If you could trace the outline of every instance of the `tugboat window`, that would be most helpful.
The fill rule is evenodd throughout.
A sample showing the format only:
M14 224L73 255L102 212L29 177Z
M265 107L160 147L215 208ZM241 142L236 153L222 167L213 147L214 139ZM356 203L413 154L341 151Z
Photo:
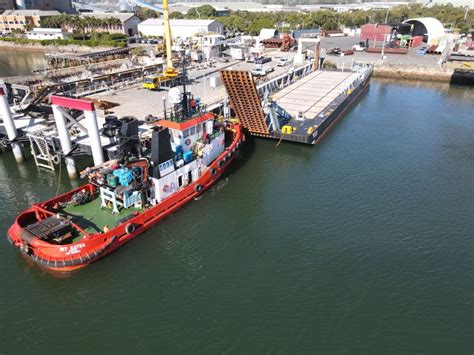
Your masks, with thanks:
M191 127L190 130L190 135L194 135L195 133L196 128L195 127Z
M189 129L188 131L187 129L183 131L183 138L187 138L189 135Z
M183 184L183 177L182 175L178 177L178 185L180 188Z

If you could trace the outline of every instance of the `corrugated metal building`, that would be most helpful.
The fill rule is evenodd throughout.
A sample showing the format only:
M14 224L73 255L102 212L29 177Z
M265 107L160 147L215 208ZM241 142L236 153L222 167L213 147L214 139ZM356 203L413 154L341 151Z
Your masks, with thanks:
M423 41L430 45L434 41L436 41L445 36L445 32L443 24L438 20L434 18L416 18L412 19L408 19L402 23L407 24L413 25L412 32L413 36L423 36Z
M224 28L223 24L214 20L197 20L171 19L170 23L173 40L178 38L185 39L197 35L202 35L210 33L223 34ZM141 35L146 36L150 36L163 37L164 35L163 19L158 19L150 18L138 24L138 30Z
M377 24L366 24L361 26L361 30L360 39L363 41L367 40L372 41L382 41L387 39L387 35L391 34L393 28L391 25Z

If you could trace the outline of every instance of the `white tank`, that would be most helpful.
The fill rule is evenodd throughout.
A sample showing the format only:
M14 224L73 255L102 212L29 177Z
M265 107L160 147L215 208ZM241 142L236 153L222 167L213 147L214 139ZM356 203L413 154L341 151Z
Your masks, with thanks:
M131 6L127 0L120 0L118 7L120 12L128 12L132 11L132 7Z
M182 99L182 95L179 88L175 87L173 88L171 88L168 92L168 102L170 102L172 104L176 104L180 103Z
M25 0L16 0L16 4L17 8L21 10L22 9L26 9Z

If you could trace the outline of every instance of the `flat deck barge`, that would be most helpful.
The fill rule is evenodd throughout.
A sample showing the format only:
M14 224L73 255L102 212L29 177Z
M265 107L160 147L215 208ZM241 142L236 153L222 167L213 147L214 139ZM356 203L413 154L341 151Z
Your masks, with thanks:
M359 66L349 71L337 71L321 70L313 71L303 77L288 84L284 82L278 82L274 85L267 83L256 87L253 79L248 72L223 72L223 77L230 99L231 106L234 110L237 117L252 135L307 144L315 144L332 124L352 105L368 86L372 72L372 66Z

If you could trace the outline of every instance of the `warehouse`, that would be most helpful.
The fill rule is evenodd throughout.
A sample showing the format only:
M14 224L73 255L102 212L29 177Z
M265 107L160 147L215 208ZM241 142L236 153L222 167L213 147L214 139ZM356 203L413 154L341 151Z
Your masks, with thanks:
M440 21L434 18L427 18L421 18L409 19L403 22L403 24L409 24L413 26L412 32L413 36L423 36L423 41L430 44L436 41L445 36L445 32L444 27Z
M223 34L224 28L223 24L214 20L196 20L172 19L170 22L173 40L178 38L185 39L197 35L202 35L210 33ZM163 37L164 33L163 19L158 19L150 18L138 24L138 30L141 35L144 36Z

